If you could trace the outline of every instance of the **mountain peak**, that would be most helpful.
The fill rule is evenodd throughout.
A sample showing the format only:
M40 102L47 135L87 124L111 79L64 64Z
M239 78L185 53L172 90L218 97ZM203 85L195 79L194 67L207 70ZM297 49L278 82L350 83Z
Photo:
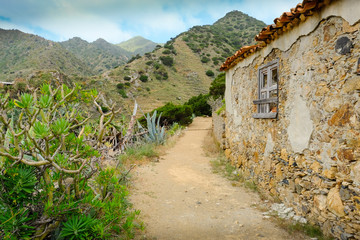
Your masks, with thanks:
M66 41L63 42L67 42L82 43L88 43L86 44L90 43L85 40L79 37L74 37L69 39Z
M101 38L99 38L92 43L108 43L105 39Z
M158 44L141 36L136 36L126 41L122 42L116 45L126 50L135 53L133 54L138 54L142 55L146 53L147 52L151 52L155 47Z
M221 18L218 20L213 24L214 26L221 25L230 25L235 22L239 23L242 22L245 24L245 22L252 22L259 26L262 25L266 25L265 23L242 12L238 10L234 10L230 12L229 12L222 18Z

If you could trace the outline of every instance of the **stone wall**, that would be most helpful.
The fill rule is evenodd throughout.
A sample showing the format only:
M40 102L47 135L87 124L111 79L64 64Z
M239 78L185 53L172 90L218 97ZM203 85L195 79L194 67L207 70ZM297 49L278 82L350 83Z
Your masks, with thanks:
M226 135L228 148L225 152L233 164L237 165L247 177L256 181L261 189L267 192L269 196L280 200L290 207L294 208L297 215L304 216L309 221L322 227L324 233L343 239L360 239L360 78L359 74L360 48L360 23L350 23L342 17L334 15L322 19L323 12L313 17L321 21L306 20L305 24L310 29L305 35L291 36L294 40L285 50L268 46L226 72ZM279 58L279 94L278 119L254 119L251 115L257 111L252 101L257 99L258 75L257 71L260 66ZM274 41L284 41L285 35ZM298 29L285 34L296 34ZM301 23L297 28L303 28Z

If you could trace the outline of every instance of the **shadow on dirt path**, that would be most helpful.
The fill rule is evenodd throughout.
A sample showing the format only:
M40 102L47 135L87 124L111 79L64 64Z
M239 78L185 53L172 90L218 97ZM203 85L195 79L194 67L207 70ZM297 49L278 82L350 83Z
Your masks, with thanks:
M146 225L146 230L139 239L238 239L295 239L286 232L278 227L268 219L263 219L262 213L251 206L261 201L256 194L239 187L233 187L229 181L222 177L213 173L210 164L210 158L205 156L202 146L205 137L209 137L208 133L211 129L211 118L196 118L172 148L168 149L166 154L161 158L160 162L139 167L134 174L134 187L131 198L135 208L141 210L140 217Z

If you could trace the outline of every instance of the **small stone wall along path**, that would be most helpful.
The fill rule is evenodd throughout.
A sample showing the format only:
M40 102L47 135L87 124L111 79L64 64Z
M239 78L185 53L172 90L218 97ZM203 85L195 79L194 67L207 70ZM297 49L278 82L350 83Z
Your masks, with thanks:
M258 239L300 239L296 236L291 236L283 230L278 228L270 219L264 219L262 213L253 207L260 201L259 197L254 193L239 187L233 187L230 182L221 176L213 173L210 164L211 158L205 156L202 146L204 138L208 137L212 127L211 118L196 118L172 148L168 149L166 154L162 156L159 162L138 167L134 174L134 188L131 194L131 199L135 208L141 210L140 218L144 221L146 228L145 232L137 238L142 239L172 240L179 239L243 239L247 240Z

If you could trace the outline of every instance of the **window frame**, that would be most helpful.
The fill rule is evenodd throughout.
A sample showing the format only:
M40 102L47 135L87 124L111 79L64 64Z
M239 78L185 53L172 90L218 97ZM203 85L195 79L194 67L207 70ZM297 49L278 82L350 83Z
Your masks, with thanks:
M258 68L258 99L252 102L257 105L257 113L253 114L253 118L260 119L277 119L278 113L279 80L279 79L279 59L270 62ZM276 69L277 79L276 84L273 83L273 70ZM271 103L276 105L276 112L272 112L270 108ZM276 93L276 97L271 97L272 92ZM267 86L263 86L265 81ZM266 81L264 79L266 75Z

